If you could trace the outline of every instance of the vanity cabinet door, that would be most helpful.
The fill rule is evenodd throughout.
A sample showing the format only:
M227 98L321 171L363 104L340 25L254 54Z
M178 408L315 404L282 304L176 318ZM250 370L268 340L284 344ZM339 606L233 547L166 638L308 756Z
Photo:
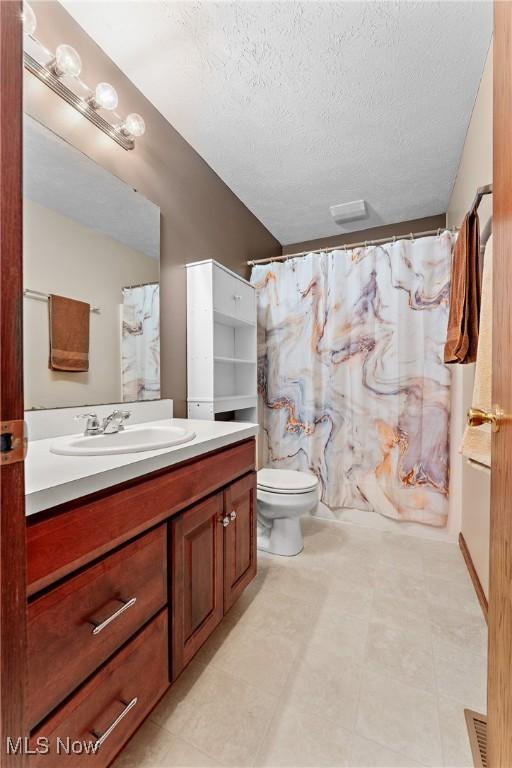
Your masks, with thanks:
M224 514L229 519L229 523L224 529L224 612L228 611L256 574L256 473L252 472L232 484L224 491Z
M172 582L172 680L177 677L220 622L223 614L223 493L218 493L171 520Z

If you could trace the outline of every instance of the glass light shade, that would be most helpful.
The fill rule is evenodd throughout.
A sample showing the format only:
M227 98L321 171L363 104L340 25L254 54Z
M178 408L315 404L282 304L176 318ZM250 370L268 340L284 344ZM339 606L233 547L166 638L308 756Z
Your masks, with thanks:
M142 136L145 132L145 123L143 118L139 114L135 113L130 113L126 118L123 124L122 129L127 133L135 138Z
M25 1L23 2L22 19L24 33L29 35L33 35L36 29L37 23L36 15L30 5Z
M114 87L108 83L102 82L96 86L94 99L98 107L108 110L114 110L118 105L118 96Z
M76 50L69 45L65 44L62 44L57 47L55 59L56 70L58 74L67 74L73 76L78 77L81 71L82 65L81 59Z

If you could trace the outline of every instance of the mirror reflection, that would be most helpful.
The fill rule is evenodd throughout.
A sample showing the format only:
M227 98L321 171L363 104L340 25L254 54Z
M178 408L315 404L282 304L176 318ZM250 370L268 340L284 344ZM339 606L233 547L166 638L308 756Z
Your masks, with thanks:
M26 409L34 409L156 399L160 397L160 337L159 297L160 211L158 207L42 125L26 115L24 126L24 365Z

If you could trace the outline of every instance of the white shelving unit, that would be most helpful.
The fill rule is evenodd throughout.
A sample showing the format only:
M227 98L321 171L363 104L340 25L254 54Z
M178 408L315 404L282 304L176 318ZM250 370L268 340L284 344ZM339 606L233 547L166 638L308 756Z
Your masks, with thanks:
M189 418L215 419L220 414L234 413L235 420L257 422L257 355L256 304L255 289L250 283L214 260L207 260L187 264L187 338L188 414Z

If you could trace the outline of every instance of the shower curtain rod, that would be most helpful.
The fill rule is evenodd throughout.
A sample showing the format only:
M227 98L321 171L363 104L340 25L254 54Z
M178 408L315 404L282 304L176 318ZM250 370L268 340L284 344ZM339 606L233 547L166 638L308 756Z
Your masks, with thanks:
M158 285L160 281L154 281L153 279L153 281L125 286L124 285L121 289L122 291L140 287L144 287L154 285Z
M315 253L326 253L337 250L347 250L356 248L395 242L402 239L409 239L413 240L428 236L439 235L442 231L446 231L448 228L438 228L440 229L411 233L409 235L389 236L384 238L344 244L327 248L314 249L275 257L247 261L246 264L250 266L288 260L288 259L301 257ZM454 233L460 228L452 227L450 231Z

